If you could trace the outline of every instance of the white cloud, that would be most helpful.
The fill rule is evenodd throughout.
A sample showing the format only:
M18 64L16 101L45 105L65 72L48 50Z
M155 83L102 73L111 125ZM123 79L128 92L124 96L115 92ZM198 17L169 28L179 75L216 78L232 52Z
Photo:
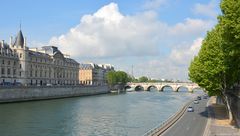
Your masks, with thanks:
M218 0L212 0L207 4L201 4L199 3L195 4L194 9L193 7L193 12L196 14L200 14L210 17L216 18L218 14L217 7L219 4Z
M119 12L118 6L114 3L109 3L111 4L105 6L100 9L95 13L91 15L86 15L81 18L80 24L72 28L71 28L69 32L58 37L53 37L50 42L51 45L56 45L62 50L71 55L75 57L108 57L131 56L153 56L158 55L159 51L159 46L167 46L160 43L165 43L173 37L171 36L189 36L198 35L208 30L212 26L211 22L203 20L197 19L193 19L187 18L183 23L179 23L174 26L169 26L166 24L159 21L156 17L156 12L152 11L148 11L132 16L125 16Z
M89 61L98 59L110 61L114 65L119 68L124 70L129 71L129 67L126 65L134 64L139 68L135 70L136 76L145 75L156 78L181 79L187 79L187 69L190 61L200 48L202 38L206 32L208 30L214 25L214 21L188 18L174 25L169 25L159 20L155 11L151 10L142 12L135 15L124 15L118 10L118 5L114 3L111 3L101 8L95 13L83 16L81 19L79 24L72 28L67 33L60 36L53 37L48 44L59 46L58 47L63 51L78 60L82 60L83 57L89 59ZM136 61L130 58L135 58L134 55L140 58ZM166 57L159 53L165 53ZM119 62L119 58L121 58L121 62ZM197 39L194 41L191 39ZM151 59L145 59L149 57Z
M117 4L111 3L103 7L96 12L92 15L86 15L81 18L80 24L73 28L71 28L69 32L58 37L51 38L50 44L58 45L60 49L64 50L70 53L76 57L110 57L124 56L124 55L128 56L157 55L158 51L158 45L160 38L158 38L161 34L159 36L159 31L167 29L166 25L158 21L157 20L154 12L145 12L138 15L132 16L124 16L119 12Z
M176 80L180 80L187 81L188 77L188 67L192 58L197 54L201 47L202 42L203 38L200 37L196 39L191 43L183 45L175 46L175 47L171 52L169 56L164 58L160 56L151 60L146 61L142 61L142 63L139 63L135 66L134 71L136 77L138 77L142 75L144 75L155 78L160 78Z
M190 36L188 35L193 35L197 36L202 34L204 31L204 33L208 30L213 26L215 22L211 20L194 19L188 18L183 22L177 23L176 25L170 28L169 33L172 35L176 35L181 36L186 35Z
M174 63L182 65L188 65L193 57L197 54L200 49L202 44L203 38L197 38L197 39L193 41L193 42L190 46L188 45L185 46L183 45L179 47L177 46L173 49L172 50L170 54L170 58Z

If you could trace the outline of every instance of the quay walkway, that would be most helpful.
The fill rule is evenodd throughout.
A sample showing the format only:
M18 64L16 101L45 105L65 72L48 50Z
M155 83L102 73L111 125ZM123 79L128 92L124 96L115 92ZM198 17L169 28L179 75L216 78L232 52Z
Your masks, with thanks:
M211 97L208 104L209 114L208 122L206 126L205 133L204 131L204 136L240 136L240 130L236 128L233 126L229 125L229 121L227 116L227 112L225 106L223 105L217 105L216 102L216 97Z

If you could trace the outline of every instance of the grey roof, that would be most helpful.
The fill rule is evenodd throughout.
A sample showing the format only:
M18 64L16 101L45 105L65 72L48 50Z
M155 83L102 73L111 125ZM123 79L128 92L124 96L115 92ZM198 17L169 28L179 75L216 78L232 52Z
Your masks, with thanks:
M9 45L6 43L2 44L1 42L0 44L0 51L3 51L8 54L13 54L10 56L14 56L17 57L17 53L11 49Z
M79 68L82 69L93 69L93 66L90 64L79 64Z
M0 48L4 48L5 49L9 48L10 49L8 44L6 43L2 44L2 42L0 42Z
M65 58L65 61L69 63L79 63L73 59L69 58Z
M5 43L2 45L1 41L0 44L0 48L6 50L8 50L12 52L12 50L8 44L6 43Z
M49 59L50 55L44 53L32 51L29 51L29 55L31 56L40 57L48 57Z
M55 54L56 52L60 52L57 47L53 46L43 46L42 49L45 50L46 53L54 55L52 54Z
M23 35L21 29L18 33L18 34L15 41L14 46L21 46L23 49L24 44L24 40Z

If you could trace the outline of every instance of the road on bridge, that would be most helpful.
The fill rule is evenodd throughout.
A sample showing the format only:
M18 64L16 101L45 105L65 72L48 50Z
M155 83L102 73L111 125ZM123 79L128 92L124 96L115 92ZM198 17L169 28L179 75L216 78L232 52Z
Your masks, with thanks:
M191 106L193 106L194 110L194 112L185 112L183 116L175 124L164 133L163 132L162 136L203 136L204 131L206 126L208 116L208 112L206 106L208 99L201 99L203 100L199 100L199 104L193 104L192 102Z

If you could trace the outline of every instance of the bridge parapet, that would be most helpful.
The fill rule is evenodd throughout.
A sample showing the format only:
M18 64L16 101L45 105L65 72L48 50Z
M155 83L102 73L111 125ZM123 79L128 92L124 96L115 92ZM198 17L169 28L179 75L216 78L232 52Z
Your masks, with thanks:
M127 83L127 87L128 86L135 89L136 87L140 87L143 88L144 91L149 91L150 89L150 87L154 87L157 88L158 91L163 91L163 88L167 86L171 87L174 90L172 91L176 91L177 92L180 87L184 87L188 89L189 93L190 92L194 91L192 90L196 88L201 88L195 83L188 83L190 82L183 83L179 83L173 82L175 83L167 82L151 83L133 83L129 82L131 83Z

